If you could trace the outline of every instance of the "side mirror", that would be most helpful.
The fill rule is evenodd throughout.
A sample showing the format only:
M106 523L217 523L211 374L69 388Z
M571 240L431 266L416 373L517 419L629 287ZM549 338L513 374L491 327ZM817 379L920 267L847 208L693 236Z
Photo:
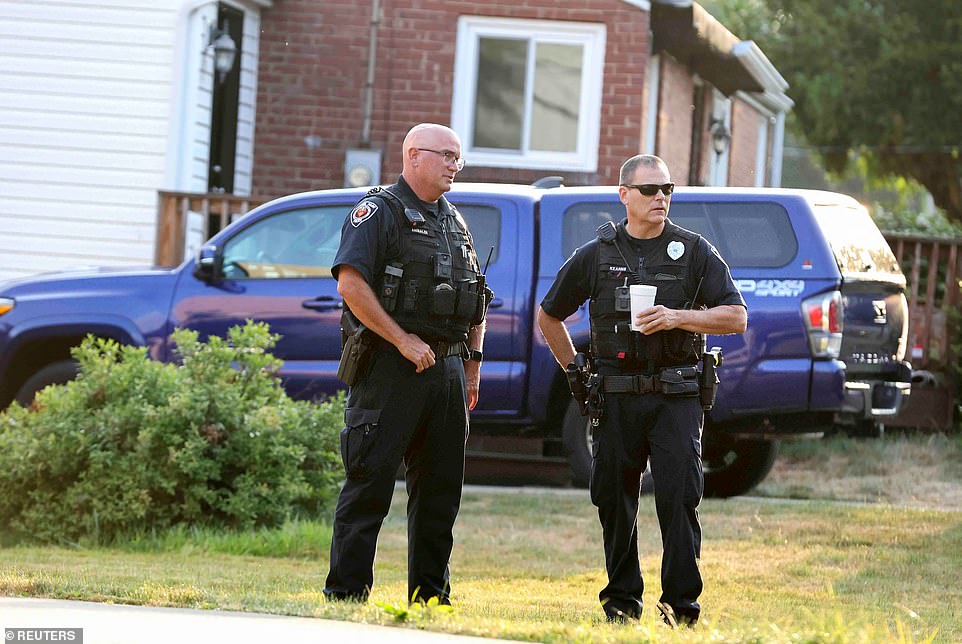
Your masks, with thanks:
M220 251L216 246L204 244L198 251L193 272L194 276L203 281L210 282L220 278L222 274L222 269L223 257Z

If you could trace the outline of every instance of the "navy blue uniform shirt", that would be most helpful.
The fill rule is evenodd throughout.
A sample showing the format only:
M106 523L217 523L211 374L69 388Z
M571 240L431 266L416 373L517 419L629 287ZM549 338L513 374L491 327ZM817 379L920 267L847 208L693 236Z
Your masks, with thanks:
M540 304L547 314L559 320L564 320L576 311L591 295L592 273L598 270L598 246L601 242L596 238L577 249L561 268L552 286ZM695 306L703 304L709 307L724 305L746 305L745 301L732 280L728 266L709 242L699 235L693 254L691 273L695 279L704 276ZM626 235L636 256L643 257L658 245L660 238L638 239Z
M347 216L342 227L340 244L332 268L332 275L337 279L340 265L348 265L359 271L368 284L374 284L375 277L383 272L388 258L397 255L399 251L399 240L398 217L391 208L387 198L375 195L361 199ZM407 205L416 204L420 212L427 218L436 219L439 207L437 203L429 204L420 200L401 176L393 190Z

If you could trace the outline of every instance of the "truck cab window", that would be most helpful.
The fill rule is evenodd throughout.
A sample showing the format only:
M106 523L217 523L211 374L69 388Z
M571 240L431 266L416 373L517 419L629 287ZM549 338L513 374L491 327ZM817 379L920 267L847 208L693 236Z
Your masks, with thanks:
M490 249L493 245L495 250L491 256L491 264L496 263L499 255L499 246L501 226L501 211L497 207L486 205L455 203L458 210L463 216L473 237L476 246L475 250L483 269Z
M794 259L798 251L798 242L788 213L782 205L771 202L700 202L678 201L671 204L669 218L676 224L700 234L710 241L732 268L778 268L786 265Z
M283 212L265 219L243 230L225 244L223 265L225 276L230 279L263 279L331 277L331 268L340 240L340 231L345 215L350 209L350 204L338 204Z

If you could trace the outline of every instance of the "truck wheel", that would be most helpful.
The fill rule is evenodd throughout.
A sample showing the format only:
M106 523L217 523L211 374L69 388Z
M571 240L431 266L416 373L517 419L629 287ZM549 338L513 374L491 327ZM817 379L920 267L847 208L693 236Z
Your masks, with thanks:
M572 484L577 487L585 488L589 486L592 462L591 435L587 419L580 414L577 404L573 399L567 408L563 423L563 440L572 473ZM653 494L654 484L649 468L646 468L641 479L641 494Z
M587 488L589 484L592 459L591 442L588 419L582 416L575 401L571 400L564 416L562 430L564 446L572 472L572 482L576 487Z
M705 497L723 498L745 494L764 479L772 468L778 451L778 442L770 440L735 440L727 437L711 438L706 434L703 438L703 463L705 490Z
M78 374L77 362L71 360L64 360L49 364L28 378L16 393L15 399L21 406L28 407L33 401L36 394L49 385L64 384L74 379Z

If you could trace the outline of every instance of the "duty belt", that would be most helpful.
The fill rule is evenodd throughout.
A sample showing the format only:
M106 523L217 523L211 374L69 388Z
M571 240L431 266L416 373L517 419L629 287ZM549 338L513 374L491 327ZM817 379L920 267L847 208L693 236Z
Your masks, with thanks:
M643 394L661 391L659 378L655 375L642 375L606 375L602 377L602 387L604 392L609 393L632 393Z
M439 341L437 342L428 342L435 355L436 359L441 359L457 355L467 358L467 345L464 341L454 342Z
M456 342L424 340L432 350L438 360L453 356L458 355L466 359L468 356L467 344L463 341ZM381 349L388 350L398 350L392 344L382 338L378 338L378 345Z

